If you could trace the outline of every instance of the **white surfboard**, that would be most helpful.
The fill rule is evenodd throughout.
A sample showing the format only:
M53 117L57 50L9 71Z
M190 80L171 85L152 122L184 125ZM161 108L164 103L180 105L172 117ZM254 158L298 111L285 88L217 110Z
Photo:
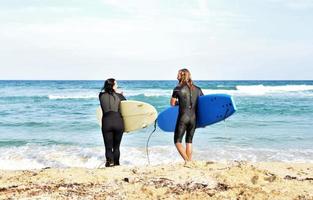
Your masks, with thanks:
M138 101L128 100L126 101L121 101L120 108L122 117L124 122L125 132L129 132L144 128L145 128L151 124L156 120L158 114L155 108L151 105L147 103L142 102ZM99 106L96 111L96 115L100 128L102 125L102 110L100 106Z

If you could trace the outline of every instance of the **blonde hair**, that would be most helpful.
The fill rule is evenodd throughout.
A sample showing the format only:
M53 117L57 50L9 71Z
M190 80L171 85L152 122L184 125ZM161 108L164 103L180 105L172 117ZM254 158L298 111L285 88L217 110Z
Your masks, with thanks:
M180 85L185 85L185 84L191 89L193 89L194 88L193 83L191 76L191 74L189 70L185 68L182 68L184 69L180 69L178 72L178 74L177 78L179 82Z

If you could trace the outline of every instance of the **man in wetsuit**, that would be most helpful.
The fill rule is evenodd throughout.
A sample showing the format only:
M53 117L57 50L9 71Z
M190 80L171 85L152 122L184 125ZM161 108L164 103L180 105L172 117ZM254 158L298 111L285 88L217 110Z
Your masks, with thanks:
M103 115L102 120L102 133L104 141L105 147L106 162L105 166L108 167L121 164L119 162L120 154L120 150L119 150L122 137L124 130L124 123L122 117L120 113L120 102L127 99L121 94L116 92L117 88L117 82L113 79L107 79L102 90L99 94L99 99Z
M197 107L198 97L203 95L201 89L193 84L189 70L185 69L179 70L177 78L179 82L178 86L174 88L171 100L171 106L179 105L179 113L176 125L174 137L174 142L177 149L180 154L184 160L186 165L187 163L192 160L192 141L193 137L196 127L196 111ZM185 133L186 131L185 143L186 141L186 150L182 144L182 139Z

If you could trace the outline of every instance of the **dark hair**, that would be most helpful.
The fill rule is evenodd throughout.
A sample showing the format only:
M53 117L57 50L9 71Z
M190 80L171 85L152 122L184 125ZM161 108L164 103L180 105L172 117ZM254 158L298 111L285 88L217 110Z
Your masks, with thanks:
M113 87L115 83L115 79L113 78L109 78L111 79L107 79L104 83L104 87L103 85L102 91L106 92L110 94L113 94L114 90Z

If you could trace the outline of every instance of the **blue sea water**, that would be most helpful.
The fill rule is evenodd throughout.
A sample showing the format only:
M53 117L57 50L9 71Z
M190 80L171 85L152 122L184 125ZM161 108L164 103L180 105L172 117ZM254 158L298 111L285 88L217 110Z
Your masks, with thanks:
M28 169L50 167L80 167L95 168L104 161L104 147L101 132L96 120L95 113L96 109L99 104L97 97L104 81L0 81L0 169ZM218 161L243 160L256 161L313 162L313 81L195 81L196 85L200 86L205 94L224 93L232 95L235 101L238 111L226 121L203 128L197 129L194 138L194 159ZM147 102L154 105L159 112L169 107L169 100L173 89L177 83L176 81L118 81L127 99ZM121 165L143 165L147 164L145 145L153 126L123 136L121 147ZM162 132L158 127L151 139L149 146L151 164L157 164L182 161L173 144L173 134Z

